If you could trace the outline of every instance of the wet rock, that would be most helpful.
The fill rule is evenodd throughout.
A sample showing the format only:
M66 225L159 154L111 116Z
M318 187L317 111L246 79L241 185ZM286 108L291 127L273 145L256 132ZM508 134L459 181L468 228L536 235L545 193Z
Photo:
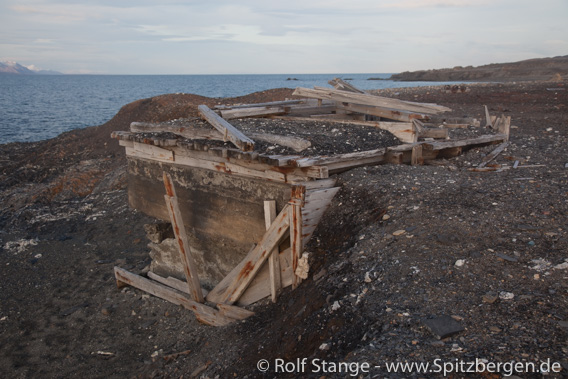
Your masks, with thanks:
M444 315L432 319L428 319L423 321L424 324L437 338L442 339L449 337L458 333L464 330L463 326L459 322L455 320L450 316Z

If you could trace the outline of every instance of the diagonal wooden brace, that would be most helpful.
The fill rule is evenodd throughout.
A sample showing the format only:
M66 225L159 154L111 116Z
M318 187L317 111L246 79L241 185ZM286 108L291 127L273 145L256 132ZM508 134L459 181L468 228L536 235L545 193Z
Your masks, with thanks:
M207 300L212 302L219 303L232 304L236 302L245 291L256 275L275 247L277 247L280 241L289 229L291 206L287 204L278 215L274 221L270 226L257 246L253 248L239 264L207 295Z
M164 183L166 190L165 200L168 211L180 253L188 286L190 296L196 301L202 303L204 299L197 271L197 267L192 255L190 246L179 207L172 179L168 173L164 172L163 177Z

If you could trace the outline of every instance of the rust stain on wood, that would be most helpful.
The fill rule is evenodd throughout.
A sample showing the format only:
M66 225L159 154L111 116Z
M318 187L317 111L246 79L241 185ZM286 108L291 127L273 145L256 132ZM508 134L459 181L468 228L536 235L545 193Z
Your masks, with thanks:
M163 175L164 187L165 185L166 192L168 195L168 196L172 197L174 196L174 192L173 185L170 180L170 178L166 172L164 172Z
M254 266L251 261L248 261L240 272L238 277L237 281L239 281L249 276L249 275L252 271L254 268Z

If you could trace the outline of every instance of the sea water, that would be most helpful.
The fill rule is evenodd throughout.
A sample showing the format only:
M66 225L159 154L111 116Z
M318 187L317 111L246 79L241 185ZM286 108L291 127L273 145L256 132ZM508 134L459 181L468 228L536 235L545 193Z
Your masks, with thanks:
M171 93L190 93L210 97L233 97L274 88L286 88L322 86L330 87L327 82L336 77L342 78L361 89L373 89L430 85L435 83L419 82L396 82L388 80L367 80L371 78L388 79L391 74L290 74L268 75L59 75L55 76L11 75L0 75L0 144L12 142L30 142L53 138L65 131L103 124L109 120L125 105L136 100Z

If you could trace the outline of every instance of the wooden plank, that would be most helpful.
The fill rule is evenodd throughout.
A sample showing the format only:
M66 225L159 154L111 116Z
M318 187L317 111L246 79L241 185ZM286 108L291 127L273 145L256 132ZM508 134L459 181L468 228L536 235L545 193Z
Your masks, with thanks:
M133 147L134 151L143 155L148 156L154 159L167 162L174 162L174 155L172 151L162 148L155 146L144 144L145 143L134 142Z
M362 105L367 105L386 108L403 111L435 114L452 110L449 108L434 104L430 104L418 103L383 97L369 94L357 94L344 91L321 88L310 89L298 87L292 95L320 99L327 99L336 101Z
M502 115L502 121L499 126L498 133L502 134L506 136L506 141L510 140L509 139L510 133L511 120L511 116L506 116Z
M247 177L264 179L272 181L283 182L283 183L287 182L286 174L269 170L265 171L250 169L241 165L220 161L222 162L217 161L193 158L188 156L177 155L175 162L177 164L206 169L229 174L233 174Z
M373 106L353 104L343 102L345 103L337 103L336 106L337 108L353 112L375 116L403 122L410 122L414 119L428 119L428 115L424 113L416 113L385 108Z
M495 159L508 145L508 142L504 142L501 144L484 158L481 163L477 166L477 168L481 168L485 167L488 163Z
M258 103L243 104L229 105L218 105L214 106L214 109L224 110L227 109L236 109L249 108L260 107L283 106L287 106L304 103L304 100L285 100L283 101L278 101Z
M189 295L188 285L187 282L178 279L170 276L166 278L156 274L150 270L147 274L148 277L153 280L168 286L177 290L185 293ZM208 292L206 289L202 288L202 292L205 297Z
M222 118L227 120L234 119L252 117L260 117L270 115L275 115L287 113L284 107L249 107L251 108L232 109L224 110L220 110Z
M275 303L282 289L281 274L279 252L278 245L270 253L270 257L268 258L269 266L269 274L272 301ZM276 217L276 203L273 199L268 201L264 201L264 212L266 229L268 229Z
M243 320L254 315L255 313L246 309L239 307L231 305L225 304L218 304L217 306L222 314L233 319L239 320Z
M292 286L293 289L297 288L302 280L296 273L298 266L298 261L302 254L303 249L302 230L302 209L301 205L291 205L290 220L290 239L291 253L292 269L294 273L294 280Z
M478 145L489 144L497 142L503 142L506 138L506 136L499 134L493 135L485 135L478 137L466 139L457 140L441 141L437 141L427 142L423 143L425 150L439 150L457 147L469 146Z
M335 88L339 90L342 90L357 93L364 94L365 92L356 87L349 83L339 78L335 78L327 82Z
M132 286L158 297L185 308L194 312L197 319L206 324L214 326L222 326L227 325L235 321L235 319L222 315L219 311L204 304L195 301L189 298L187 294L178 291L174 289L132 273L118 267L114 267L114 271L117 284L124 285L124 284Z
M223 140L223 135L218 130L211 128L210 129L193 127L193 124L181 125L173 125L162 123L132 122L129 129L133 132L143 132L147 133L168 132L190 139L220 140Z
M163 172L163 179L166 192L165 199L167 208L170 218L178 246L190 295L194 300L201 303L205 300L201 288L196 264L194 260L181 213L179 207L174 185L170 174Z
M225 120L219 116L205 105L198 105L198 111L202 118L203 118L212 125L224 135L226 139L230 140L235 146L244 151L250 151L254 150L254 141L249 138Z
M289 228L290 210L290 205L286 205L279 214L256 247L251 250L246 256L207 296L207 300L212 302L232 304L236 302L245 290L268 257L269 253L276 247Z

